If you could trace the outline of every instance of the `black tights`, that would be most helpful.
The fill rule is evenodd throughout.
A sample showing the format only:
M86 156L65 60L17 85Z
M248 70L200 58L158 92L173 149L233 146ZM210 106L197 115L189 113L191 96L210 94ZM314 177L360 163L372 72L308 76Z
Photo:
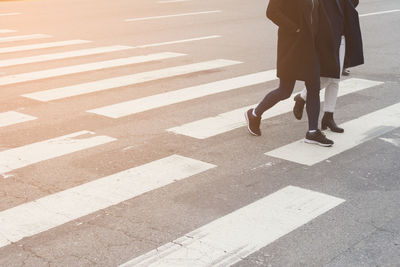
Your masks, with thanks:
M307 90L306 109L308 117L309 130L318 130L318 121L320 109L320 99L319 95L320 87L320 79L316 79L311 81L306 81L305 84ZM268 93L255 109L255 114L260 118L264 112L269 109L277 103L281 101L290 97L294 89L296 81L294 80L284 80L280 79L280 84L278 88Z

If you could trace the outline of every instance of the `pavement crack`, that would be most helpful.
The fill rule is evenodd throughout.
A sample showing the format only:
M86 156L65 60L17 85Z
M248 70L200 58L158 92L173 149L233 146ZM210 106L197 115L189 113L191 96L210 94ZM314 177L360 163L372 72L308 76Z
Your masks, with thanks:
M45 258L41 256L36 252L35 253L34 249L30 249L23 245L20 245L21 249L26 253L28 254L26 258L25 258L23 262L23 266L32 266L29 264L27 264L27 260L28 261L30 257L34 257L40 260L46 264L47 266L51 266L51 261L50 261Z
M177 245L181 247L184 247L183 244L180 243L175 241L171 241L171 243Z
M337 255L332 258L326 265L328 265L334 261L338 258L345 253L350 252L359 244L364 241L368 239L372 235L378 232L385 232L395 235L396 233L383 228L375 225L373 222L366 222L365 224L373 227L374 229L367 235L356 241L347 247L347 249L346 249L341 252L337 253Z
M375 228L376 231L373 232L384 232L389 233L393 235L397 234L395 233L397 232L391 231L382 227L380 227L376 225L372 222L371 222L367 224Z

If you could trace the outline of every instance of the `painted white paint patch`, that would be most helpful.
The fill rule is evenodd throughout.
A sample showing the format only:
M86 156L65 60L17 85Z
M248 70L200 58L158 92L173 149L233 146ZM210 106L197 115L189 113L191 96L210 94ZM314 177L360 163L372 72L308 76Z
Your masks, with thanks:
M64 41L44 43L16 46L10 47L0 48L0 53L6 53L22 51L30 50L47 48L78 44L88 43L92 41L80 40L70 40L68 41ZM156 43L147 44L139 45L132 47L132 49L141 48L145 48L177 44L205 40L218 38L222 37L219 35L209 35L211 36L206 36L184 39L171 41Z
M12 59L4 60L0 60L0 67L12 66L17 65L32 63L47 61L52 60L63 59L75 57L85 56L106 53L120 51L129 49L133 48L129 46L105 46L107 47L102 47L87 49L71 51L66 52L58 53L43 55L28 57Z
M15 52L32 50L37 49L49 48L56 47L60 47L70 45L83 44L91 42L92 41L80 40L66 40L68 41L51 42L47 43L43 43L26 45L17 46L0 48L0 53L8 53Z
M14 30L4 29L0 29L0 33L13 33L17 31Z
M331 147L322 147L315 145L306 144L303 139L265 153L266 155L310 166L325 160L377 137L400 127L400 104L395 104L353 120L340 125L346 131L343 134L327 131L327 137L334 140L335 144Z
M189 42L205 40L210 39L219 38L222 36L218 35L213 35L209 36L206 36L194 38L184 39L158 43L148 44L135 46L134 48L143 48L154 47L159 46L176 44Z
M30 81L61 76L79 73L116 67L159 60L182 56L186 54L173 53L169 52L152 54L147 55L130 57L119 59L98 62L64 67L40 71L35 72L18 74L7 76L0 77L0 85L6 85Z
M124 21L128 22L139 21L157 19L161 19L175 17L189 16L207 14L218 13L222 12L219 10L215 10L211 11L207 11L197 12L185 13L169 15L157 16L147 17L137 18L127 19Z
M244 114L247 110L256 106L257 104L244 107L235 110L220 114L214 117L210 117L200 120L192 122L176 127L168 129L168 131L188 136L199 139L204 139L224 133L244 126L246 125ZM361 79L352 78L340 82L340 88L338 96L342 96L375 86L383 84L382 82L373 81ZM293 98L297 93L295 93L289 98L280 102L263 114L263 120L283 114L292 111L294 103ZM321 92L321 99L324 99L324 89Z
M0 16L9 16L16 15L20 15L21 13L14 12L12 13L0 13Z
M244 87L265 82L270 80L275 79L276 75L274 70L272 71L262 72L243 76L200 85L160 94L150 96L120 103L99 108L87 111L89 112L112 118L118 118L149 110L173 104L182 102L201 97Z
M47 90L23 95L25 97L41 101L49 101L96 92L125 86L134 85L140 83L166 78L213 69L224 67L241 63L242 62L220 59L219 60L215 60L167 68L158 70L135 74L125 76L102 80L70 86Z
M75 152L90 148L111 142L116 140L115 138L104 136L92 136L96 134L89 131L80 131L71 134L35 143L16 148L11 149L0 152L0 174L31 165L43 161L69 154Z
M78 186L74 187L10 209L0 212L0 247L6 246L12 242L17 242L23 238L37 234L98 211L120 203L145 193L200 173L216 167L215 165L176 155L167 157L135 168L130 169Z
M0 127L3 127L11 125L20 123L37 119L38 118L28 115L13 111L10 111L6 112L0 113Z
M51 37L50 35L42 34L32 34L30 35L15 36L5 37L1 37L0 39L0 43L7 42L19 41L23 40L38 39L43 38L47 38Z
M392 10L377 12L370 13L359 15L359 17L363 17L375 15L387 14L389 13L400 12L400 9L394 9L396 10Z
M147 253L120 266L122 267L133 266L230 266L242 260L246 257L330 210L344 202L345 200L321 193L292 186L288 186L266 197L216 220L176 240Z
M400 138L379 138L382 140L393 145L397 147L400 147Z

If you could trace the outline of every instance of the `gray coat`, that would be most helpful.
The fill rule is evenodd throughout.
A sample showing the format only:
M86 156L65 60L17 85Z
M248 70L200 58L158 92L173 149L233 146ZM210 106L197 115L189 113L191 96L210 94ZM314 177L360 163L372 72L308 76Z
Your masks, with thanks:
M328 24L323 26L324 31L320 31L317 42L321 71L321 76L339 78L340 76L339 52L342 34L344 34L346 41L346 50L344 66L347 67L353 67L364 63L363 48L362 39L359 21L359 15L355 8L358 4L358 0L320 0L322 4L321 6L324 10L320 11L325 13L329 20ZM335 64L328 63L333 60Z

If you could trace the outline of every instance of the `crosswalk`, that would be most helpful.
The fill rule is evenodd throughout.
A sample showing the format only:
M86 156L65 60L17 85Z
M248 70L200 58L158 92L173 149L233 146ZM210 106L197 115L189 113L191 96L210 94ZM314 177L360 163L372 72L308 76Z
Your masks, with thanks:
M9 13L0 13L0 16L12 16L19 15L22 13L15 12L11 12Z
M344 202L342 199L297 187L288 186L268 196L218 219L175 240L128 262L120 267L135 266L231 266L284 235Z
M362 143L382 135L395 129L400 127L400 122L399 118L400 110L400 104L396 104L382 109L363 116L357 119L347 122L341 125L350 133L343 135L332 133L332 135L337 144L331 150L324 150L317 147L317 148L310 149L303 141L298 141L284 146L266 153L267 155L310 166L339 154Z
M12 42L19 41L29 40L34 39L48 38L52 37L50 35L42 34L30 34L28 35L11 36L7 37L0 37L0 43Z
M144 193L167 185L176 181L181 180L215 167L215 165L195 160L177 155L172 156L114 174L55 194L49 195L40 199L0 212L0 220L2 223L0 227L0 247L8 245L12 242L16 242L27 236L31 236L61 225L65 223L97 211L117 204L140 195ZM101 138L101 140L95 139L93 143L98 142L111 141L110 138ZM83 139L78 145L78 149L87 146ZM68 144L65 137L57 139L65 142L64 145ZM67 136L70 138L78 134ZM41 146L49 144L38 144ZM79 205L79 209L75 208Z
M79 44L90 43L90 41L84 40L69 40L65 41L61 41L45 43L42 43L27 45L14 46L10 47L0 48L0 53L9 53L23 51L28 51L38 49L42 49L56 47L60 47L70 45L75 45Z
M48 103L69 98L71 106L81 96L107 91L116 91L120 87L127 87L166 80L175 80L184 75L202 74L206 82L199 84L192 84L187 87L168 88L163 92L123 101L112 99L106 101L108 105L88 109L82 108L82 114L91 114L93 118L101 118L118 123L118 119L153 110L195 100L206 102L216 95L222 93L230 94L233 98L238 90L257 85L265 85L277 79L275 69L239 74L215 81L208 81L207 74L214 70L223 70L229 74L229 69L246 63L237 60L216 58L203 61L191 60L189 54L164 50L164 46L185 42L210 41L221 36L217 35L200 38L185 39L138 46L113 45L109 46L97 46L95 42L80 39L44 42L39 41L44 38L55 38L46 34L37 34L6 36L18 31L5 29L1 33L0 42L11 44L0 48L0 54L14 53L12 59L0 60L0 68L30 64L43 68L44 63L73 58L80 60L80 64L1 75L0 88L11 88L16 85L68 76L70 85L59 85L56 79L51 82L52 89L34 88L17 96L21 99L28 100L37 105L48 105L50 113L53 106ZM295 186L288 186L192 231L179 238L150 251L125 263L121 266L227 266L236 263L285 235L337 207L345 201L341 198ZM105 176L99 176L95 180L0 211L0 248L55 228L72 221L140 196L146 193L186 179L195 179L196 175L220 168L214 163L177 154L172 154L138 166L133 162L130 168ZM337 143L329 149L304 144L301 140L282 146L265 153L265 155L296 164L311 166L362 144L400 127L400 104L395 104L344 123L345 135L329 133ZM117 137L96 132L84 128L77 131L69 131L61 135L51 136L29 144L0 149L0 176L7 180L11 173L36 164L50 164L53 160L123 141ZM196 142L224 134L239 128L243 128L243 135L247 135L243 113L255 103L212 115L205 109L202 119L182 124L179 120L174 127L162 130L167 135L173 134L178 138L192 137ZM0 130L45 120L47 119L21 110L2 110L0 114ZM340 98L371 88L381 90L384 82L352 77L341 82ZM128 54L136 48L158 47L158 53L131 55L111 59L86 62L86 57L108 55L123 51ZM138 65L158 61L162 61L169 66L120 76L117 71ZM263 121L292 111L293 101L291 97L266 112ZM75 75L89 75L94 71L113 71L113 77L98 78L89 82L81 82ZM18 57L18 52L35 51L41 55ZM182 57L192 62L179 65L174 61ZM51 53L46 51L53 48L63 49L63 52ZM27 40L35 40L40 43L20 44ZM93 47L80 49L79 45L89 45ZM126 21L146 20L144 18L135 18ZM113 153L104 148L101 153ZM220 11L208 11L215 14Z
M17 31L14 30L4 29L0 29L0 33L12 33Z
M11 125L33 120L34 120L38 118L28 115L18 112L13 111L9 111L7 112L0 113L0 127L3 127Z
M241 62L221 59L219 60L214 60L174 67L129 75L92 82L47 90L23 95L23 96L40 101L50 101L96 92L113 89L119 87L135 85L141 83L179 76L187 74L220 68L240 63Z
M245 121L243 121L243 115L248 109L257 105L257 102L255 104L237 109L211 117L206 118L168 129L168 131L200 139L204 139L234 130L245 125ZM381 82L353 78L340 82L341 89L339 92L339 96L341 96L356 92L361 90L377 86L383 84ZM291 111L293 104L293 96L286 100L280 102L269 110L261 119L265 120ZM321 93L321 99L324 99L324 88Z
M87 138L82 138L82 136L89 135L94 135L95 133L87 131L78 132L40 142L0 152L0 172L1 174L45 160L51 159L57 157L92 147L110 142L115 140L115 138L104 136L95 136Z

